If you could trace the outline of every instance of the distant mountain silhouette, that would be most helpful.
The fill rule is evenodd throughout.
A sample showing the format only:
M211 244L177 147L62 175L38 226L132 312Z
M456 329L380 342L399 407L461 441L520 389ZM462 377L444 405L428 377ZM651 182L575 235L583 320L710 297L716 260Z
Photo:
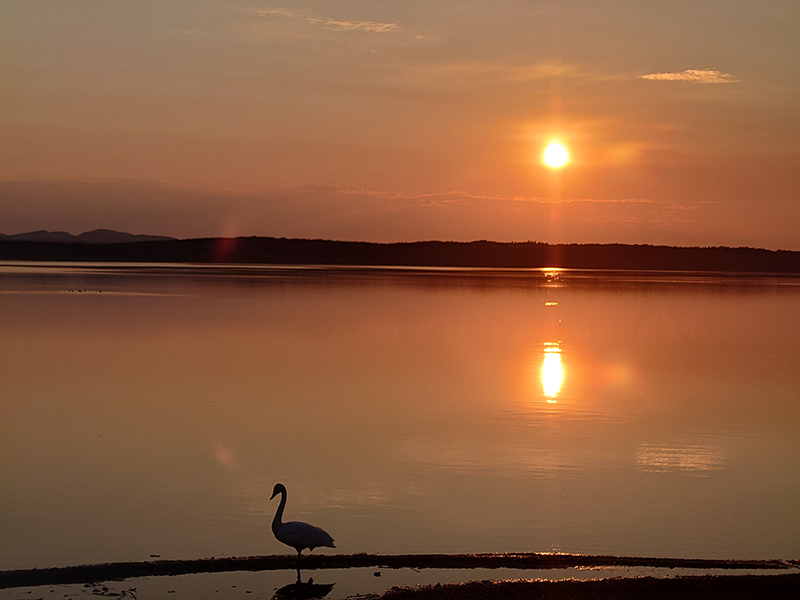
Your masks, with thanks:
M175 239L168 236L138 235L105 229L98 229L77 235L73 235L67 232L42 230L12 235L0 234L0 240L9 240L39 242L68 243L107 244L153 241L163 241Z
M699 271L800 274L800 252L746 248L710 247L705 248L614 244L576 244L554 245L537 242L507 243L485 241L465 242L432 241L401 243L379 243L258 237L236 238L173 239L159 240L145 235L150 241L95 243L36 241L0 238L0 260L15 260L219 263L349 265L380 266L501 268L544 268Z

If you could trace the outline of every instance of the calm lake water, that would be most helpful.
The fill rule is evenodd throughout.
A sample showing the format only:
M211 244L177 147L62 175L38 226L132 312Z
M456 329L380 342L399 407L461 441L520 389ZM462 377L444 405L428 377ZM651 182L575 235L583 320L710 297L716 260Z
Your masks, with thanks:
M800 278L646 273L134 265L0 264L0 570L104 562L291 553L269 530L277 501L268 499L275 482L283 482L289 490L286 518L312 522L332 533L340 553L390 553L539 551L722 558L800 558Z

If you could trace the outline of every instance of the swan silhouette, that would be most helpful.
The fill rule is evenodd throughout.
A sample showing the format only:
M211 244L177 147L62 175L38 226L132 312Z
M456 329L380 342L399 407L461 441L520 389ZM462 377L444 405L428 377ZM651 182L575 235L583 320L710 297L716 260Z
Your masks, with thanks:
M335 547L333 538L326 532L320 528L307 523L294 521L284 522L282 520L287 498L287 490L283 484L279 483L274 486L271 501L276 495L281 494L281 499L272 523L272 530L277 540L295 549L300 559L302 549L307 548L311 551L317 547Z

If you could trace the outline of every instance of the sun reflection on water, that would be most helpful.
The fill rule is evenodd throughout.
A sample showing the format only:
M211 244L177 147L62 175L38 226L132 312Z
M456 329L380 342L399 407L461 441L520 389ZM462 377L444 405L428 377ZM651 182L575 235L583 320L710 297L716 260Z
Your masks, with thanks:
M555 403L563 381L563 369L561 361L561 351L559 342L544 342L544 358L541 376L543 393L549 403Z

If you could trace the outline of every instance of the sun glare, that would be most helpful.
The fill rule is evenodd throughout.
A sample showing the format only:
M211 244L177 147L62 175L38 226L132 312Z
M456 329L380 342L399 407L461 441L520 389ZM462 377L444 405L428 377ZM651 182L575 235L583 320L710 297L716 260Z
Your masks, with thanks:
M569 160L569 154L566 148L561 144L557 142L552 142L546 148L543 157L544 163L551 168L562 168Z
M548 403L555 403L563 381L563 369L562 367L560 349L557 342L545 343L544 358L541 375L543 393L546 398Z

